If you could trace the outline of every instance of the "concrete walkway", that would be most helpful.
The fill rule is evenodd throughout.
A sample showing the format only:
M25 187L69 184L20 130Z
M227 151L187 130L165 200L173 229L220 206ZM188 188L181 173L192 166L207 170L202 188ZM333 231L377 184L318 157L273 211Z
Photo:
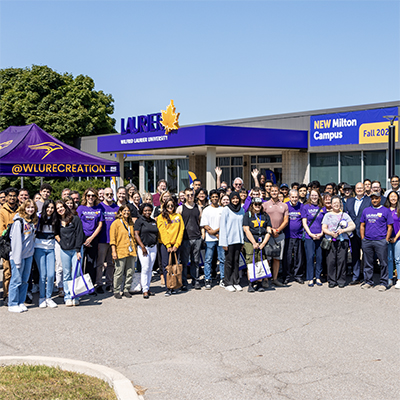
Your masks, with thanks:
M38 309L37 304L29 307L29 311L22 314L10 314L5 307L0 307L0 354L4 356L19 356L32 355L76 359L109 367L119 371L135 384L147 388L145 400L174 399L320 399L400 399L400 370L399 323L400 290L391 289L382 293L374 289L361 291L360 286L330 289L326 285L312 288L293 283L291 287L252 294L245 292L230 293L217 286L210 291L191 291L165 298L163 291L146 301L139 294L130 299L116 300L108 294L84 299L81 306L67 309L58 298L58 309ZM152 290L159 291L159 284L155 283Z

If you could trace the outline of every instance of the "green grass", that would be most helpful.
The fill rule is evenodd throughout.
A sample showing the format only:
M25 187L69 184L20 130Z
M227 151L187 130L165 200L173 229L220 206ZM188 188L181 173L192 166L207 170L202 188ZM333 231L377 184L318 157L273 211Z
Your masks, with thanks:
M100 379L81 374L60 370L62 369L38 365L24 365L4 366L0 367L0 400L115 400L117 399L113 389L107 383Z

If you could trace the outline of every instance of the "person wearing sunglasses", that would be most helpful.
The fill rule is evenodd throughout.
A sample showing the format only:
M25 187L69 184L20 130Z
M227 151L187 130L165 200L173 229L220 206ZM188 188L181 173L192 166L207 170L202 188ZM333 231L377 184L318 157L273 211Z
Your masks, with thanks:
M181 257L183 269L182 276L182 290L186 291L188 286L187 277L187 267L190 258L190 274L192 278L192 285L196 290L200 290L201 286L199 278L200 249L202 244L202 238L200 226L200 221L202 212L202 208L194 202L194 190L189 187L185 189L185 203L177 208L177 213L182 215L185 228L181 248Z
M99 204L104 218L104 222L99 235L98 254L97 258L96 277L96 292L100 294L104 293L102 282L103 272L105 269L105 285L106 291L110 291L113 283L114 266L112 258L112 250L110 244L110 228L117 216L119 207L114 201L114 193L110 186L104 189L104 201Z
M83 230L85 235L84 248L84 253L82 263L85 268L84 273L88 273L90 275L92 282L96 282L96 266L98 250L99 237L104 221L104 216L102 212L102 209L99 205L98 195L96 190L92 188L88 188L84 193L81 204L77 209L78 215L82 222Z
M157 218L157 227L159 231L159 239L161 243L160 250L161 256L162 270L167 291L164 295L168 297L177 292L167 288L167 270L166 268L169 262L169 256L171 252L176 254L177 261L179 258L180 248L183 238L185 228L182 215L181 215L176 212L177 208L176 202L171 198L165 202L161 213Z
M240 177L236 177L233 182L233 187L235 190L235 191L239 193L240 191L243 187L243 181Z

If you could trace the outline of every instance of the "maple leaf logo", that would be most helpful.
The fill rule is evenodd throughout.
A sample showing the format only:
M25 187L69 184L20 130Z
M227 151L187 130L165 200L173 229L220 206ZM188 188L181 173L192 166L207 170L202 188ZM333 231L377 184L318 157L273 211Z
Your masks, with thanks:
M179 129L179 125L178 121L180 113L175 113L176 109L174 105L173 101L172 99L170 103L167 107L167 111L161 110L162 116L161 124L165 127L165 134L167 134L174 130L175 130Z

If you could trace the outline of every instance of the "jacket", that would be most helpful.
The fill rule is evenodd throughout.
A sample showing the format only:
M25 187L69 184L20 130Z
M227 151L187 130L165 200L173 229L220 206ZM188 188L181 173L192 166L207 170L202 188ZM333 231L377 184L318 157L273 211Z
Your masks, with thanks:
M68 225L64 227L60 224L59 231L55 233L60 236L60 241L59 243L62 250L74 250L77 252L79 252L84 242L84 236L82 224L81 220L78 216L74 216L72 220Z
M111 225L110 230L110 245L115 246L118 258L119 259L125 258L129 256L136 256L136 242L134 238L134 226L125 224L125 227L120 219L115 219ZM129 251L129 246L131 246L132 251ZM128 230L129 228L130 236L129 238Z
M6 202L0 210L0 236L7 227L9 225L13 223L14 216L15 216L18 210L17 208L14 212L7 203Z
M21 266L22 260L30 257L34 255L35 233L34 224L30 223L23 219L23 229L21 233L21 221L15 219L21 218L17 212L14 218L15 222L13 224L11 228L10 236L11 240L11 247L10 258L18 268Z
M357 215L355 214L354 207L356 199L355 197L352 197L347 200L344 205L344 212L346 212L350 217L352 219L356 226L356 232L359 237L360 237L360 220L364 209L365 209L371 206L371 201L370 197L366 196L364 196Z

